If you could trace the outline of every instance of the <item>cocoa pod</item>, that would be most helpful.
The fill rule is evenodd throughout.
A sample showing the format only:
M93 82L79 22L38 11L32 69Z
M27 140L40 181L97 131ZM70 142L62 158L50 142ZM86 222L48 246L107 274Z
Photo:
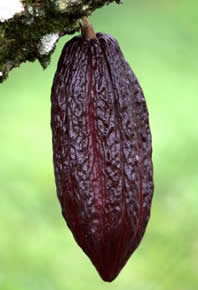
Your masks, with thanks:
M51 124L53 140L53 156L57 193L62 209L62 213L75 239L79 245L92 261L103 280L112 281L119 273L131 255L138 246L143 236L149 218L153 191L153 177L151 137L147 107L142 90L133 72L125 60L118 43L112 36L97 32L96 36L90 37L85 35L72 38L65 46L59 61L52 88L51 99L52 104L51 115Z

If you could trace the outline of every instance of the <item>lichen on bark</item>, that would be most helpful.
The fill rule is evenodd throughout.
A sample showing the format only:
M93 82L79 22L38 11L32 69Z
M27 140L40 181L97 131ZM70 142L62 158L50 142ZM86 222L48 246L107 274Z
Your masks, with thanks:
M112 2L120 3L122 1L116 0L47 0L15 0L22 3L22 10L17 9L13 17L3 18L0 11L0 82L7 78L9 71L18 66L23 62L28 61L33 61L38 59L44 69L50 63L50 56L54 50L56 43L60 37L66 34L71 34L79 30L79 20L84 16L88 16L96 9ZM7 5L9 5L9 0L7 0Z

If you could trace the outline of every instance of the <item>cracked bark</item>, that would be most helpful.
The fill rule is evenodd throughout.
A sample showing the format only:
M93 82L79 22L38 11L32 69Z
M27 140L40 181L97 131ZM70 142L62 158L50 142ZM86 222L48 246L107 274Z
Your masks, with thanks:
M18 0L21 5L22 9L17 11L10 18L9 16L2 18L2 12L0 12L0 82L6 79L10 70L19 66L22 62L29 61L39 60L43 68L46 68L50 61L50 56L54 51L56 43L60 37L66 34L71 34L79 30L79 22L82 17L90 15L94 10L104 5L113 2L121 3L123 1L117 0L22 0L22 3Z

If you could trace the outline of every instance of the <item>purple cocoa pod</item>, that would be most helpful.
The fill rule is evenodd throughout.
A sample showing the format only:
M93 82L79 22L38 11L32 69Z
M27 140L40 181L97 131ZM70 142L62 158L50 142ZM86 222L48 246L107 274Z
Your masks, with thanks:
M117 41L109 35L98 33L93 37L88 37L86 30L83 36L75 37L66 43L59 61L52 88L51 99L52 104L51 117L51 124L53 139L53 156L57 193L62 209L62 213L75 239L79 245L92 261L103 280L112 281L119 273L131 255L138 246L144 234L146 226L150 216L150 211L153 192L153 175L151 137L147 107L142 90L133 72L124 58Z

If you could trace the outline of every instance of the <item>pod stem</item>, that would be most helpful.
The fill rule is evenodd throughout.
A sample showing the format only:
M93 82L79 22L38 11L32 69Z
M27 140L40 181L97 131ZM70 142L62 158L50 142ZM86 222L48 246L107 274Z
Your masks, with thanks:
M92 25L89 21L87 17L83 17L80 22L81 29L81 33L83 38L88 40L92 39L96 39L96 34Z

